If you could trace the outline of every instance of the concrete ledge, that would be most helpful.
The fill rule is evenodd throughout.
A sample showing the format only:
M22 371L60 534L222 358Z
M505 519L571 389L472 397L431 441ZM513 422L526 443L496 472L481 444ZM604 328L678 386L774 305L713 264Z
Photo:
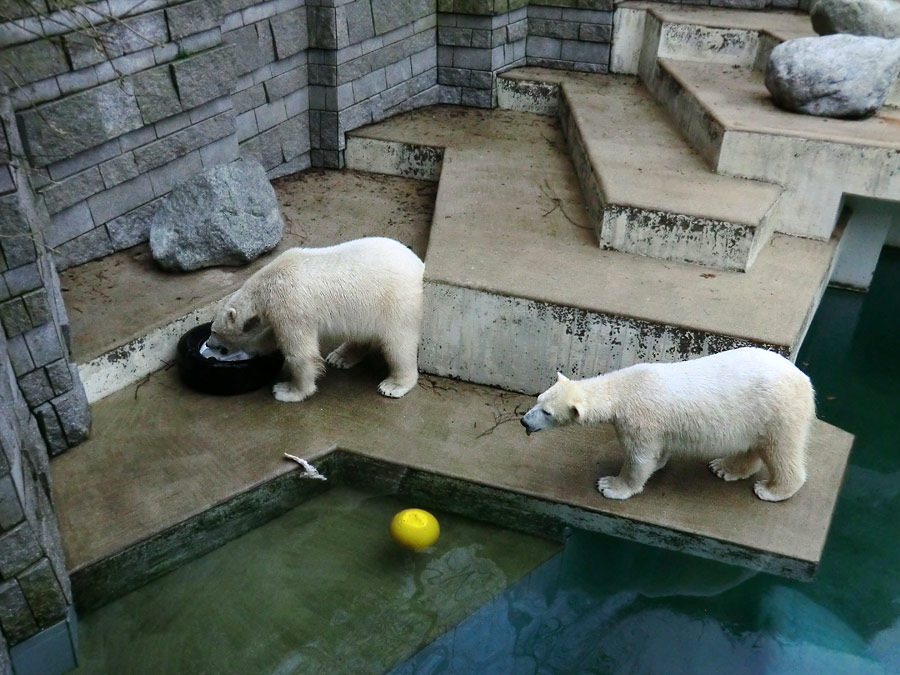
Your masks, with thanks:
M426 287L426 308L419 362L423 371L466 381L502 387L510 391L537 394L548 386L548 373L562 372L573 377L587 377L646 361L680 361L745 346L760 346L793 358L791 346L764 343L677 326L644 321L633 317L609 314L444 284L428 283Z
M356 170L437 182L439 178L443 159L443 148L372 139L354 135L350 132L346 137L345 164L347 169Z
M816 424L810 455L808 484L793 498L780 504L763 503L753 495L750 481L727 483L714 477L703 462L673 460L639 496L622 502L603 499L593 486L598 474L617 471L622 455L612 427L578 428L526 438L517 420L534 399L476 385L423 376L419 387L400 400L385 399L375 392L384 367L377 363L351 371L328 371L315 397L299 405L276 403L268 389L237 397L211 398L183 389L173 371L159 371L142 384L117 392L94 407L94 436L80 448L53 460L51 470L64 547L80 606L95 606L303 501L332 483L304 482L282 455L284 449L318 463L328 478L415 496L427 504L553 537L567 524L796 578L810 579L819 561L853 437L824 423ZM360 457L333 452L340 447Z
M159 369L170 366L174 363L177 342L183 334L198 325L212 320L216 310L217 302L202 307L151 330L146 334L114 348L77 367L89 403L93 403L122 388L137 382Z
M658 57L719 63L764 69L770 50L782 41L814 34L807 15L801 12L769 10L764 12L743 10L726 7L706 7L664 3L630 1L618 4L616 8L611 66L611 72L625 74L638 74L645 41L645 24L649 15L657 34L646 52L652 57Z

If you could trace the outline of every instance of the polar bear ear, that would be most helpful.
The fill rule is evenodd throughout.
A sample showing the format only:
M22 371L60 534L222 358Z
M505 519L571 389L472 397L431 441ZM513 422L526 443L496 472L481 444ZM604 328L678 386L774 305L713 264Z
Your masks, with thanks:
M237 313L235 308L229 307L226 311L226 320L232 324L236 322Z
M569 381L561 372L557 372L558 379L557 380L558 383L562 382L566 382Z
M570 404L570 413L571 419L580 421L582 419L584 412L584 401L577 401Z

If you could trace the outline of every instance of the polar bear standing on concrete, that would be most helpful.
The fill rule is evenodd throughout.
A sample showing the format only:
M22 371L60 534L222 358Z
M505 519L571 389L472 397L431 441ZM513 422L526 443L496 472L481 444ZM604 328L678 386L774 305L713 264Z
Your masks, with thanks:
M709 465L714 474L729 482L753 476L763 465L768 471L768 479L758 481L753 488L759 499L779 502L793 496L806 481L805 456L808 437L815 414L814 391L808 378L788 360L762 348L742 348L680 363L639 364L601 376L573 382L559 373L557 383L538 397L538 403L521 418L527 433L572 423L589 424L612 422L626 454L620 475L600 477L596 487L608 499L626 499L641 492L648 478L674 455L712 460Z
M359 363L371 349L382 349L390 370L389 376L378 385L379 393L399 399L418 383L417 354L422 319L424 263L403 244L388 238L370 237L324 248L291 248L251 276L242 287L225 301L217 313L212 326L211 344L251 352L270 351L277 345L282 351L292 379L274 385L273 392L278 401L299 402L316 392L315 381L323 369L319 348L320 334L340 337L344 342L325 358L331 366L349 368Z

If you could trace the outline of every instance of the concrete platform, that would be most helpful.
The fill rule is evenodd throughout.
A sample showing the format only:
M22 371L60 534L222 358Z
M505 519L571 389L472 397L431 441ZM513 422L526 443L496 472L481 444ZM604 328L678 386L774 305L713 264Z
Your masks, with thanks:
M579 376L593 375L641 361L678 360L748 344L764 345L789 356L795 354L829 276L836 244L776 236L762 250L749 273L722 271L598 249L559 123L550 117L504 110L482 111L438 106L408 113L348 134L348 163L359 169L404 171L397 157L411 158L414 147L443 149L440 182L426 261L426 315L419 366L427 372L533 394L548 386L556 369Z
M810 579L819 561L853 437L824 423L817 423L810 451L809 482L792 500L776 504L762 502L753 495L750 482L726 483L713 476L702 462L673 461L650 481L644 493L624 502L605 500L593 487L598 475L618 471L621 452L612 427L569 429L526 437L518 421L534 399L488 388L424 375L414 392L396 401L375 393L384 366L377 363L351 371L327 371L318 394L302 404L280 404L265 390L237 397L211 398L182 388L173 369L160 372L93 405L93 432L90 441L51 462L53 493L68 565L79 602L90 607L102 603L245 530L332 485L298 478L295 464L282 459L285 451L313 460L336 482L349 481L415 496L418 502L554 537L570 525L796 578Z
M64 299L69 314L73 357L79 367L90 401L94 401L171 363L178 338L191 327L210 320L218 301L237 287L251 274L285 248L293 246L325 246L368 235L390 236L403 242L424 258L436 188L427 183L352 172L313 170L273 182L286 223L284 238L275 251L243 267L219 267L181 274L164 272L155 265L146 244L62 272L60 276Z
M530 103L538 109L554 91L536 87L532 83L556 85L557 107L569 149L601 247L669 260L691 262L726 269L747 270L771 234L767 216L782 191L778 185L717 175L685 141L663 111L636 79L630 77L571 75L563 72L536 68L520 68L502 76L497 83L499 103L527 110Z

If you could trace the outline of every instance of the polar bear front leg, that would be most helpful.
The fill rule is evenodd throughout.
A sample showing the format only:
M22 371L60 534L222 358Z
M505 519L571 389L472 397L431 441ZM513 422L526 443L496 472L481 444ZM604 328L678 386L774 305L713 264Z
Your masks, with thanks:
M390 370L389 376L379 384L378 390L382 395L393 398L400 398L416 386L418 379L417 359L418 341L418 332L413 335L397 335L386 338L383 343L384 355Z
M659 452L646 452L635 455L629 453L618 476L605 476L598 479L597 484L597 490L606 498L622 500L627 499L641 492L650 476L665 464Z
M315 380L322 371L323 367L322 361L318 351L318 336L300 335L281 341L281 347L285 357L285 364L290 374L291 379L286 382L280 382L274 385L273 392L276 400L283 402L301 402L316 392Z

